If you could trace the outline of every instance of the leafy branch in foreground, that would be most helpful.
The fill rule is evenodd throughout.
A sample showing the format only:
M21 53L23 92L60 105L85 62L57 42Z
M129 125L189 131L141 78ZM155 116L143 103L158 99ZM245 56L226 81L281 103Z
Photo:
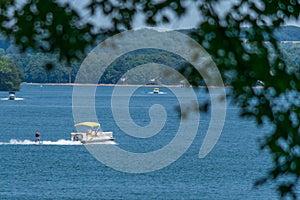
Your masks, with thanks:
M139 14L143 13L146 24L155 25L169 24L172 19L168 13L171 13L179 19L192 7L196 7L201 17L198 27L199 31L193 33L192 35L210 54L223 74L232 73L230 83L233 87L232 94L236 103L241 107L243 116L254 117L259 125L271 122L275 128L262 144L262 148L269 150L273 157L273 167L266 178L261 183L267 180L278 181L278 190L282 197L289 196L296 198L295 188L300 176L300 144L299 123L300 119L299 106L299 73L288 65L278 45L275 33L286 20L298 19L300 11L299 1L294 0L288 1L267 0L251 1L241 0L227 3L220 0L186 1L174 0L166 0L151 2L143 0L117 1L90 0L84 7L90 17L96 16L99 10L111 26L99 25L98 27L87 20L69 3L60 3L56 1L45 0L41 1L33 0L20 5L15 1L1 1L0 19L2 33L11 38L24 50L32 49L44 52L58 53L60 58L69 61L80 57L96 39L98 33L116 32L125 29L130 29L135 18ZM259 89L253 88L257 81L263 82L264 87ZM279 181L286 177L285 182ZM226 6L227 10L220 11Z

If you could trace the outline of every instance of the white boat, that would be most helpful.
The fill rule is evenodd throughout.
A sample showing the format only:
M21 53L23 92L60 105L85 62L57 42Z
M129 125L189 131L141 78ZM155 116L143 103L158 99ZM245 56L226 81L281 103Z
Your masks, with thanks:
M164 92L160 92L160 89L158 88L154 88L152 92L148 92L148 94L167 94Z
M73 125L79 129L86 129L86 131L72 132L71 135L71 141L79 141L84 144L92 144L101 143L109 141L114 141L113 134L113 132L104 132L99 130L100 128L100 124L95 122L83 122Z
M15 100L16 99L15 92L9 92L8 100Z
M153 94L159 94L159 88L154 88L153 90Z
M24 98L17 98L15 94L15 92L9 92L9 94L7 98L0 98L0 100L24 100Z

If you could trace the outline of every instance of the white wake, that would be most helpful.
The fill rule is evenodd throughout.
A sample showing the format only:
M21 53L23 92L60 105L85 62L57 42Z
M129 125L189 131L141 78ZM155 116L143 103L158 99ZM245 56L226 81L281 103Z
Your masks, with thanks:
M37 142L29 140L22 140L12 139L8 142L0 142L0 145L84 145L79 141L74 141L62 139L60 139L56 141L45 141ZM107 142L103 142L100 144L117 144L113 141L105 141Z
M61 139L56 141L45 141L37 142L29 140L22 140L12 139L8 142L0 142L0 145L82 145L82 143L78 141L73 141Z
M25 99L23 98L16 98L13 100L8 99L10 98L0 98L0 100L16 101L23 100Z

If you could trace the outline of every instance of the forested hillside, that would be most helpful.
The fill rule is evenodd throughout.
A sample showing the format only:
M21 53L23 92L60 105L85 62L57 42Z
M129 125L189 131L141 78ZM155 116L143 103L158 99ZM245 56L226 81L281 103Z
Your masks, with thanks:
M15 63L16 65L24 74L22 81L25 82L52 83L64 83L73 82L81 63L79 62L73 62L72 67L67 67L64 63L58 62L56 57L57 56L31 52L19 53L18 49L4 38L0 36L0 54L3 58ZM178 69L183 66L189 66L182 57L164 51L153 49L143 49L128 53L113 62L111 66L108 68L99 82L105 84L113 84L118 82L124 73L129 72L132 68L149 63L154 63L169 66L175 69ZM149 65L135 71L128 76L123 76L122 83L132 84L145 83L145 84L151 80L155 79L155 83L174 84L179 84L178 79L174 77L174 79L170 78L164 79L163 73L159 66L155 65L149 66ZM288 61L291 69L299 71L298 67L300 60L300 43L294 42L281 42L281 46L283 54ZM279 41L300 41L300 28L293 26L285 26L275 34ZM45 63L54 63L53 69L48 70ZM194 30L181 30L182 32L187 34ZM202 85L205 83L200 80L198 84ZM101 60L95 60L95 62L101 62Z

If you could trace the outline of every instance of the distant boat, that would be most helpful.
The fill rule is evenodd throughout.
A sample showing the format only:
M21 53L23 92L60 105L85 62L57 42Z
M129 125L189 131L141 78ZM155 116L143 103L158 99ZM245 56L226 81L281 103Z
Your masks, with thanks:
M159 88L154 88L152 92L148 92L148 94L166 94L166 92L161 92Z
M153 90L153 94L159 94L159 88L154 88Z
M16 98L15 92L9 92L8 100L15 100Z
M15 94L15 92L9 92L9 94L7 98L0 98L0 100L24 100L24 98L17 98Z
M109 141L114 141L113 134L113 132L107 132L99 131L100 125L99 123L93 122L83 122L76 124L73 126L78 127L87 128L86 132L72 132L71 135L71 141L79 141L84 144L94 144L101 143Z

